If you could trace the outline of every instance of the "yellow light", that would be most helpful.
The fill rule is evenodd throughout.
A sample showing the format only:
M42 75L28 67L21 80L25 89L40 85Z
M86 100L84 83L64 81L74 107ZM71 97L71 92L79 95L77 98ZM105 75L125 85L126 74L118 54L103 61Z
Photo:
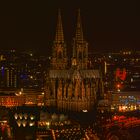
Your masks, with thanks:
M20 112L19 117L21 120L23 117L23 116Z
M16 112L14 116L15 118L16 120L18 118L18 114Z
M30 126L34 126L34 122L30 122L29 125Z
M23 115L26 121L27 118L29 116L26 114Z
M28 121L24 120L22 122L23 127L26 127L27 122Z
M30 52L30 56L33 56L32 52L31 54Z
M120 92L120 89L116 90L119 92Z
M35 118L32 114L30 117L31 121L32 120Z
M18 127L22 126L21 125L21 121L19 119L17 122Z
M122 110L126 111L124 110L126 110L126 106L122 106Z
M89 112L86 110L81 110L84 112Z

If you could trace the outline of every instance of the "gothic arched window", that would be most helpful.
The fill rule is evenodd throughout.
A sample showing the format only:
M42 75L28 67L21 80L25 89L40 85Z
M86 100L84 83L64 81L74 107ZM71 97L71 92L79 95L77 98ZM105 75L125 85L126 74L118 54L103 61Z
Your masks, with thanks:
M82 59L82 52L79 52L78 57L80 59Z
M62 57L62 52L60 50L58 53L58 58L61 59Z

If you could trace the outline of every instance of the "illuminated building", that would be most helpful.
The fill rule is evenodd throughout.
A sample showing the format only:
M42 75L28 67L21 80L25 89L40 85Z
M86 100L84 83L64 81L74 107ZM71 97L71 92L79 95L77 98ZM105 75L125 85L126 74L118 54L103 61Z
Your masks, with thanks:
M0 96L0 106L11 107L20 106L24 105L25 101L26 100L22 97L12 96Z
M0 94L0 106L3 106L9 108L21 106L44 106L44 96L41 91L34 90L30 91L24 90L23 92L19 91L20 92L12 91L4 91L4 92Z
M113 111L117 111L124 112L129 111L140 110L140 97L139 92L133 91L128 91L126 92L114 92L112 95L111 106L111 110Z
M0 70L1 74L0 75L1 82L0 87L3 88L16 88L17 86L17 79L16 70L15 66L11 65L12 66L1 66Z
M0 89L22 89L20 88L41 89L43 86L43 84L45 72L47 66L45 65L48 58L45 58L41 56L34 56L33 54L29 54L26 52L20 52L11 50L8 50L4 51L0 51Z
M56 30L56 34L52 49L51 67L48 74L47 79L46 92L47 90L46 97L47 101L46 101L48 106L52 106L56 107L60 110L67 111L67 110L72 111L79 111L77 112L84 110L91 111L96 102L98 97L102 94L102 79L99 71L97 68L96 70L88 66L89 59L88 56L88 43L85 41L82 29L82 26L80 14L80 10L79 9L77 20L76 33L72 43L72 56L69 60L67 50L66 44L64 40L63 28L62 24L60 11L59 10L58 17L58 21Z

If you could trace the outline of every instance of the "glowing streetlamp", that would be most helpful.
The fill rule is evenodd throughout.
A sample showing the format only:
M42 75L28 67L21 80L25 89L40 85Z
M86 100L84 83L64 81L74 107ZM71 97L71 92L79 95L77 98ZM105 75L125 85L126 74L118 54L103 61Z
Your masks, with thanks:
M22 121L23 116L20 112L19 117Z
M28 116L26 113L24 114L23 115L24 119L27 120Z
M21 120L18 120L17 123L18 127L20 127L22 123L21 124Z
M31 127L35 125L35 122L30 122L29 125Z
M35 116L31 115L30 118L32 120L34 120Z
M23 127L26 127L27 123L26 119L25 121L24 119L22 122Z
M18 116L17 112L16 114L15 112L14 117L17 121Z

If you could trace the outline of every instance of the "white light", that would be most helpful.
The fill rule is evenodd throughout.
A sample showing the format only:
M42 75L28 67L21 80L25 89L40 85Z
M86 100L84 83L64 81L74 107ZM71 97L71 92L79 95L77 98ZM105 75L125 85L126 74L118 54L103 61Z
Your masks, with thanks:
M23 94L23 93L24 92L20 91L14 94L17 96L19 96Z
M33 56L32 52L31 54L30 52L30 56Z
M34 126L34 122L30 122L29 125L30 126Z
M120 92L120 89L116 90L119 92Z
M131 82L133 82L133 78L131 78Z
M31 79L33 79L33 76L30 76Z
M126 110L126 107L124 106L121 107L123 108L121 109Z
M89 112L86 110L81 110L84 112Z

